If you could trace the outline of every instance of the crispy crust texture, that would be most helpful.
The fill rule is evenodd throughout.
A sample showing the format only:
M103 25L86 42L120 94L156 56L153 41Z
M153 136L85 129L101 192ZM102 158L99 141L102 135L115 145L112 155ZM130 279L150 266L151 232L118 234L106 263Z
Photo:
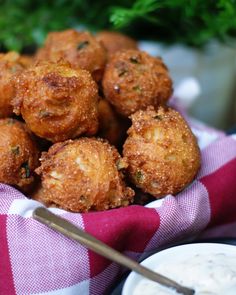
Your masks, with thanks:
M81 138L77 140L69 140L65 142L55 144L49 149L48 153L43 153L41 160L41 166L35 171L41 175L42 183L41 193L37 194L36 198L46 204L56 206L74 212L84 212L92 210L103 210L127 205L132 202L134 193L132 189L124 185L122 169L126 167L126 161L121 158L116 149L103 140L92 138Z
M82 134L91 135L96 134L98 127L98 112L97 108L98 100L98 91L96 83L92 78L89 72L79 69L72 69L69 64L61 63L55 64L51 62L43 62L31 67L15 78L16 88L16 96L12 102L14 106L14 113L21 114L30 130L31 130L37 135L50 141L55 142L62 141L70 138L74 138Z
M153 57L144 52L136 50L122 50L122 51L115 53L107 64L106 67L102 83L105 97L116 109L120 113L125 116L128 116L138 110L143 109L150 105L158 106L165 103L168 100L172 93L172 83L167 69L161 59Z
M24 68L20 61L20 56L18 53L14 52L9 52L5 54L0 54L0 118L4 118L13 115L13 108L11 105L11 101L15 94L15 88L12 79L14 75L22 71Z
M63 59L70 63L74 69L80 68L84 69L90 72L93 78L98 82L102 77L106 61L106 51L102 44L95 39L89 32L79 32L71 29L63 31L59 32L52 32L48 34L44 47L40 49L36 55L36 60L48 60L56 62L59 60Z
M107 51L109 56L114 53L121 50L126 49L138 49L138 47L137 42L133 39L123 34L117 32L105 31L101 31L94 37L100 42L101 42Z
M25 124L13 119L7 118L3 119L0 119L0 158L3 159L0 164L0 182L15 186L24 192L28 192L34 182L34 170L38 167L39 163L39 152L34 141L33 140L31 135L27 129Z
M129 135L124 145L123 154L127 159L128 163L128 171L130 179L134 184L145 192L149 193L157 198L170 194L175 194L179 192L192 182L200 167L200 153L196 139L185 121L177 111L167 107L165 108L161 107L156 111L153 107L149 107L146 111L139 111L131 116L132 121L132 125L128 132Z

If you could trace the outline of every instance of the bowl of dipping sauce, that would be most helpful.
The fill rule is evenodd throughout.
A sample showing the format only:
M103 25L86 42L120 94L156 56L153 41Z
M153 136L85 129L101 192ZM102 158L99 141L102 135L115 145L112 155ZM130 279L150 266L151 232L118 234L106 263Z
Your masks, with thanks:
M236 246L216 243L199 243L197 244L190 244L178 246L161 251L144 260L141 264L187 287L193 288L195 291L195 295L236 295ZM175 295L180 294L173 290L169 289L143 277L132 271L126 280L122 291L122 295Z

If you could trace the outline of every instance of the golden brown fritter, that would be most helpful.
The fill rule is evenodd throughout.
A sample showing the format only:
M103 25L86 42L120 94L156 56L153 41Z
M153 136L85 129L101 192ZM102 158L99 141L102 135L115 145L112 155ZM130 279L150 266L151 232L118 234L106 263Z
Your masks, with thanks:
M99 120L99 136L108 140L110 144L114 145L117 147L121 146L121 148L123 144L122 142L125 138L127 129L128 129L130 125L130 121L126 118L122 118L115 112L111 106L106 100L102 99L99 102L98 106Z
M26 128L24 123L18 121L10 118L6 118L4 119L0 119L0 156L1 160L0 165L0 182L7 184L12 185L25 192L26 192L30 189L34 182L34 170L38 165L39 161L39 153L35 143L32 138L29 132Z
M145 192L149 193L157 198L169 194L176 194L187 186L195 178L200 166L200 153L196 139L185 121L179 113L173 109L160 107L156 112L153 107L149 107L146 111L139 111L132 115L132 125L128 132L128 137L124 145L123 154L129 163L128 171L131 181Z
M56 62L59 60L63 59L67 61L71 64L73 68L79 68L87 70L92 74L93 78L97 81L101 80L103 73L106 61L106 51L102 44L97 41L89 32L79 32L75 30L70 29L65 31L57 32L53 32L49 33L46 39L44 47L40 49L36 55L36 59L41 60L50 60Z
M100 42L101 42L107 51L110 56L112 54L123 49L138 49L137 42L133 39L123 34L117 32L105 31L101 31L94 37Z
M21 114L30 130L40 137L44 138L50 141L55 142L77 137L82 134L91 135L95 134L98 128L98 113L97 109L98 99L98 91L96 83L92 78L89 72L79 69L72 69L69 64L62 63L42 62L35 66L31 66L15 79L16 87L16 97L13 102L15 114Z
M0 54L0 118L8 117L12 115L13 113L13 109L11 105L11 100L14 96L15 92L14 84L12 80L13 76L17 73L21 72L22 71L24 67L23 66L20 62L20 56L18 53L14 52L10 52L5 54Z
M158 106L165 103L168 100L172 93L172 83L167 69L161 59L153 57L144 52L136 50L124 50L114 54L106 66L102 83L105 97L111 104L113 104L117 111L125 116L128 116L138 110L143 109L150 105Z
M93 138L81 138L76 140L69 140L65 142L54 144L47 153L42 153L41 166L35 171L41 175L43 193L37 195L37 199L50 206L53 205L68 210L76 212L85 212L91 210L105 210L111 208L123 206L127 206L133 199L134 191L130 188L125 186L123 179L122 168L126 167L125 161L121 158L116 149L105 142L101 140Z

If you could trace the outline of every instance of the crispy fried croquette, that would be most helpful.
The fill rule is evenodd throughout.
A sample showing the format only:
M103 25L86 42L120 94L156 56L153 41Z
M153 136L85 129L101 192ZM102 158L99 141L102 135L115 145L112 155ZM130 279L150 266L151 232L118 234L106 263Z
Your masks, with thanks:
M136 111L140 109L145 109L148 105L158 106L165 103L168 100L172 93L172 83L167 69L161 59L155 58L144 52L136 50L123 50L114 54L109 61L106 66L102 83L105 98L115 107L118 112L125 116L128 116Z
M98 99L98 91L96 83L92 78L89 72L79 69L72 69L69 64L62 63L42 62L34 66L31 66L15 79L16 87L16 97L12 102L14 106L14 113L21 114L30 130L40 137L44 138L52 142L56 142L77 137L82 134L91 135L96 134L98 127L98 113L97 109Z
M133 39L123 34L117 32L107 31L101 31L95 36L96 40L97 40L103 44L109 55L113 54L114 53L123 49L138 49L137 42Z
M130 120L126 119L127 118L122 118L114 111L112 107L106 100L102 99L99 102L98 106L99 120L99 133L98 131L99 136L103 138L108 140L109 143L116 146L117 147L122 147L124 139L125 139L127 130L130 126Z
M132 121L132 125L128 132L128 137L124 145L123 154L128 163L128 173L131 181L145 192L149 193L157 198L161 197L168 194L176 194L185 188L195 177L200 167L200 154L196 139L186 122L178 112L168 107L165 108L161 107L156 111L153 107L149 107L146 111L139 111L131 116Z
M90 72L93 78L98 82L102 77L106 61L106 51L102 44L95 39L89 32L79 32L75 30L70 29L65 31L57 32L53 32L49 33L46 39L44 47L41 48L36 55L36 60L50 60L56 62L59 60L63 59L70 63L73 68L79 68L84 69Z
M10 52L5 54L0 54L0 118L8 117L13 115L13 108L11 104L11 101L14 96L15 92L15 88L12 79L15 74L21 72L24 68L20 61L20 56L18 53L14 52Z
M103 140L92 138L81 138L76 140L69 140L65 142L55 144L49 149L48 153L42 153L41 165L35 172L41 175L42 183L42 189L43 193L37 195L37 199L50 206L56 206L74 212L85 212L91 210L105 210L111 208L123 206L127 206L133 199L134 191L130 188L124 185L122 169L126 167L126 162L121 158L116 149Z
M0 167L0 182L11 185L16 187L24 192L26 192L30 189L34 182L34 171L37 167L39 162L39 153L35 143L32 138L31 134L29 132L26 128L24 123L18 121L11 118L7 118L3 119L0 119L0 156L1 160Z

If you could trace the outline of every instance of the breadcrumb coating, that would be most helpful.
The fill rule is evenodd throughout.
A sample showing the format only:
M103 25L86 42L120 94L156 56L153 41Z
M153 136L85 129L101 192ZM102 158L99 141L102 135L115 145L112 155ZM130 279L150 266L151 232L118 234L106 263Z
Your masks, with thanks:
M134 193L133 190L125 185L122 171L127 165L124 159L121 158L116 149L101 139L89 138L82 138L75 140L69 140L65 142L55 144L49 149L48 153L43 153L41 159L41 166L35 171L41 175L42 183L42 193L35 197L47 205L59 207L74 212L85 212L91 210L104 210L122 206L126 206L132 202Z
M96 134L98 127L98 88L95 81L92 78L89 72L79 69L72 69L69 64L63 63L42 62L31 67L15 78L16 90L16 96L12 102L14 106L14 113L21 114L30 130L39 136L53 142L57 142L76 137L82 134L91 135Z
M84 69L90 72L95 81L101 80L103 73L106 61L106 51L102 44L96 40L94 36L90 33L85 31L83 32L79 32L72 29L59 32L53 32L49 33L46 39L44 47L39 50L36 55L36 60L48 60L56 62L63 59L71 64L73 68L77 69L78 68Z
M0 54L0 118L2 118L9 117L13 115L13 108L11 104L11 100L12 100L15 94L15 86L13 80L14 75L20 72L24 69L24 65L21 62L20 58L21 58L19 54L15 52L9 52L5 54Z
M168 70L163 62L160 58L155 58L144 52L136 50L123 50L114 54L110 59L106 66L102 82L104 95L107 100L113 105L118 112L125 116L128 116L138 110L143 109L150 105L158 106L167 102L172 93L172 82L169 76Z
M11 118L7 118L3 119L0 119L0 158L2 159L0 165L0 182L7 184L12 185L24 192L28 192L31 188L34 183L35 179L34 174L34 170L38 167L39 163L39 152L35 143L30 133L27 129L24 123L18 121Z
M157 198L170 194L175 194L179 192L192 182L200 167L200 151L195 137L186 122L178 112L168 107L161 107L157 110L150 106L146 111L139 111L131 116L132 121L132 125L128 132L128 137L123 148L123 154L128 163L128 171L130 179L134 184L145 192L149 193Z
M106 31L102 31L98 33L97 33L95 37L99 42L101 42L107 51L109 56L114 53L121 50L126 49L138 49L138 46L136 41L128 36L125 35L118 32Z

